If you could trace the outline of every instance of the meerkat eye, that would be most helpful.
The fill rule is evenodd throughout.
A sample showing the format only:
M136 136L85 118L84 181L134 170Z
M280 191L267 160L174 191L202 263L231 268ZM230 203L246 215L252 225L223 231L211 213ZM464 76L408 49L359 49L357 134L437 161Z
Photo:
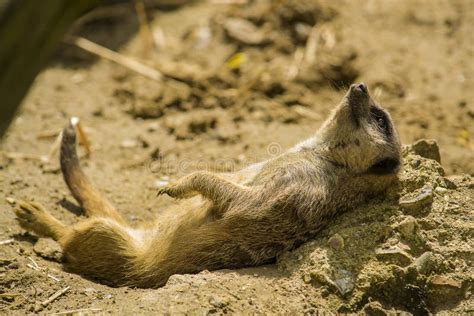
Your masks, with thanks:
M378 129L385 134L385 135L390 136L391 132L389 120L386 113L382 110L376 107L372 107L371 110L371 114L373 122L377 125Z
M387 124L385 119L381 117L380 116L377 120L377 124L380 128L384 130L384 131L387 130Z

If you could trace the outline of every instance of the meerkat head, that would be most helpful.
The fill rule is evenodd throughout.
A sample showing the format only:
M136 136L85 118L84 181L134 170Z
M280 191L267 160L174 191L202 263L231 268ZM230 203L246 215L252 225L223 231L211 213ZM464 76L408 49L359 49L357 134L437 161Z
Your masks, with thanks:
M391 118L387 111L374 102L370 96L366 84L358 83L351 86L341 102L333 111L330 116L317 133L317 142L327 158L337 165L343 167L350 174L356 174L382 176L393 175L397 173L401 162L400 153L400 142Z

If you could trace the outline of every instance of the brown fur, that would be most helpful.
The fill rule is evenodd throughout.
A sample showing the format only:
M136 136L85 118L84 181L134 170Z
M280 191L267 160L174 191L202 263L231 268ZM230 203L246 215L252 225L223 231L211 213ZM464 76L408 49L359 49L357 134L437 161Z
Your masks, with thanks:
M90 183L80 168L75 150L75 133L72 124L65 128L62 141L61 164L65 180L74 196L83 207L88 218L71 227L66 227L36 203L21 202L15 211L22 227L40 235L52 237L60 243L64 250L65 263L70 270L83 275L96 278L114 286L158 287L164 285L170 275L178 273L195 273L205 269L233 268L267 263L284 251L292 249L313 236L335 216L359 204L371 196L380 194L395 180L400 158L400 144L388 114L372 101L364 84L352 85L344 98L314 137L294 147L279 157L253 165L233 174L216 174L208 172L195 172L159 190L158 194L166 194L182 200L178 206L183 211L181 216L159 219L154 225L131 228L115 209Z

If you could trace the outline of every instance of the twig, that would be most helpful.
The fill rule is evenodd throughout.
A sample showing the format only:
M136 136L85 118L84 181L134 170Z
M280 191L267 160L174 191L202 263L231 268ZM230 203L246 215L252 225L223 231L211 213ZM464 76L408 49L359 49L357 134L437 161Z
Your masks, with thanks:
M48 161L52 159L54 155L58 150L59 149L62 137L62 132L60 132L56 137L56 138L50 149L50 150L47 156Z
M27 266L36 271L41 271L33 265L28 263Z
M15 160L19 159L32 160L44 161L44 158L40 156L36 155L18 152L7 152L3 151L2 154L9 159Z
M81 48L82 49L123 66L144 76L157 81L161 81L162 75L159 71L139 62L136 60L118 53L81 37L67 37L66 42Z
M297 48L294 54L294 60L288 69L287 74L287 79L291 81L292 80L294 80L297 76L299 72L304 58L304 54L303 49L299 48Z
M64 295L70 288L70 286L68 286L64 288L60 290L59 290L52 295L46 300L41 303L44 307L51 303L51 302L55 300L62 295Z
M71 121L71 124L75 127L79 137L79 141L84 147L86 151L86 155L90 155L91 151L91 146L87 136L83 129L79 119L78 117L72 117L70 121Z
M32 263L35 269L40 270L41 270L41 268L36 262L35 260L34 262L34 259L28 256L27 259L29 259Z
M1 241L0 240L0 245L6 245L14 242L14 239L9 239Z
M98 312L102 311L102 308L85 308L87 309L83 309L69 310L60 312L52 314L53 315L64 315L80 313L87 312Z
M137 14L140 26L139 30L143 45L143 53L145 58L150 57L150 53L152 49L153 43L153 38L148 21L146 13L145 6L142 0L134 0L135 9Z
M314 26L313 26L308 37L305 48L304 60L310 65L314 63L316 58L316 53L318 44L319 36L319 30L316 25Z
M48 275L46 276L52 279L57 282L60 282L60 279L50 274L46 274Z
M41 139L56 138L57 136L61 131L62 130L48 130L50 131L46 131L39 133L36 137L38 138L36 139Z

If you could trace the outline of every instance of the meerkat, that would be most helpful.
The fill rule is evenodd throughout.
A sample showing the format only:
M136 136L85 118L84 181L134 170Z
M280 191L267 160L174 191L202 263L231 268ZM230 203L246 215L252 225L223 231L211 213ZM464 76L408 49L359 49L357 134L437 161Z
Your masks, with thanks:
M105 197L94 188L80 167L76 151L75 129L71 123L63 130L60 159L64 179L72 194L82 207L87 217L72 226L67 226L55 218L40 205L33 202L19 202L15 210L18 222L22 227L39 235L53 238L62 246L65 266L68 270L113 286L124 286L154 288L163 286L172 274L196 273L201 271L261 265L270 262L283 252L291 250L310 239L338 214L351 209L374 196L381 195L396 180L401 161L399 139L389 114L371 99L366 84L353 84L314 136L276 157L250 166L237 172L217 174L205 171L196 171L158 190L158 195L166 194L180 200L176 206L177 215L159 218L151 225L132 227Z

